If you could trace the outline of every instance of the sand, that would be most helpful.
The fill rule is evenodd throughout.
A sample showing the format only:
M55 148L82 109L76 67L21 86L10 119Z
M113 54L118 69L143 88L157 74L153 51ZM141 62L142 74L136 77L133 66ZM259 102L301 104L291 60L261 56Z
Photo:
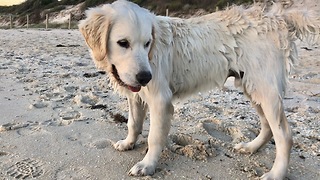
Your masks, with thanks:
M229 79L224 89L211 91L207 93L198 93L189 99L175 104L175 113L167 146L163 151L155 175L141 178L130 177L126 174L133 165L145 156L147 145L146 140L148 135L149 117L146 119L143 132L134 150L118 153L111 144L126 137L127 128L125 122L128 116L126 99L115 94L108 85L108 80L105 74L96 70L83 39L78 30L60 30L16 29L14 30L0 30L0 175L0 179L115 179L256 179L271 168L275 155L275 141L271 141L257 153L251 155L238 153L231 148L239 142L252 140L259 133L259 120L250 103L241 92L233 87L232 79ZM293 131L294 143L292 150L287 179L320 179L320 59L320 48L298 42L300 61L291 75L287 94L284 100L286 114Z

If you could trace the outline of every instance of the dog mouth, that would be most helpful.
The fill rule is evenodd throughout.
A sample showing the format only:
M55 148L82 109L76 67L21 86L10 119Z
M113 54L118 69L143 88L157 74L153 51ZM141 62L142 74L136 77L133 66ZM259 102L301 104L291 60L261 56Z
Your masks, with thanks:
M119 85L127 88L133 92L139 92L141 90L141 86L132 86L128 85L122 81L119 75L115 66L115 65L112 64L112 74L116 80Z

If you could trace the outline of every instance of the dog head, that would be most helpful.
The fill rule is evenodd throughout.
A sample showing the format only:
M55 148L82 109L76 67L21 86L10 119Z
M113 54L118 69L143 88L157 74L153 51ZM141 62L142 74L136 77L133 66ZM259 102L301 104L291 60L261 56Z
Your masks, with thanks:
M154 40L153 24L155 19L154 15L147 10L142 8L135 4L124 0L120 0L111 4L107 4L103 6L90 9L86 11L87 18L79 23L79 28L86 41L86 42L90 49L92 57L97 67L105 70L109 73L111 81L134 92L139 92L142 86L146 86L152 78L152 71L149 63L150 59L151 47Z

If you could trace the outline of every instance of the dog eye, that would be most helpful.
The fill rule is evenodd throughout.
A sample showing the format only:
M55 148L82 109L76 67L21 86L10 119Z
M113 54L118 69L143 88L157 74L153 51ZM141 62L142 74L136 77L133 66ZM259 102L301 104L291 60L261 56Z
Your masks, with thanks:
M150 39L145 45L145 48L149 47L150 43Z
M117 44L122 47L127 49L128 48L130 47L130 42L129 44L128 40L125 39L117 41Z

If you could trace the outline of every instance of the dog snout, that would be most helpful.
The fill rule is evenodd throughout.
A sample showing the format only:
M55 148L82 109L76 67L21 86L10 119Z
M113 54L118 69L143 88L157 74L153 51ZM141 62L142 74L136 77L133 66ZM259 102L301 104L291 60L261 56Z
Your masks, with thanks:
M143 71L139 72L136 76L136 78L138 82L141 86L146 86L148 82L152 79L152 75L150 71Z

